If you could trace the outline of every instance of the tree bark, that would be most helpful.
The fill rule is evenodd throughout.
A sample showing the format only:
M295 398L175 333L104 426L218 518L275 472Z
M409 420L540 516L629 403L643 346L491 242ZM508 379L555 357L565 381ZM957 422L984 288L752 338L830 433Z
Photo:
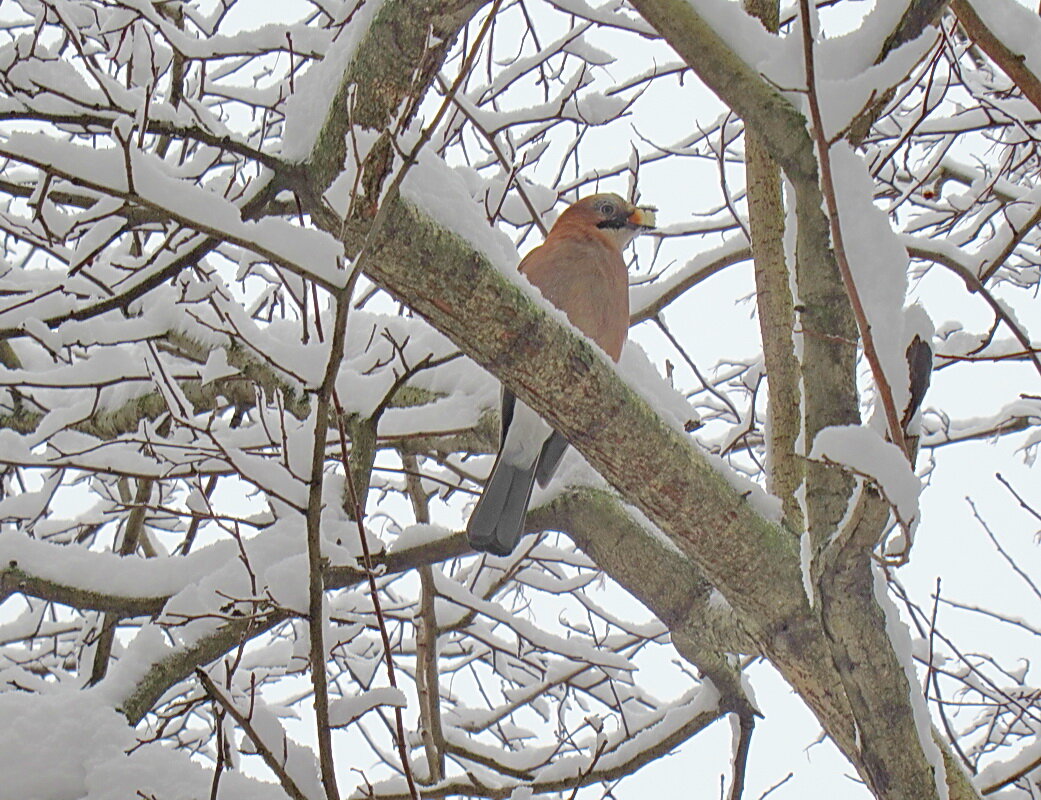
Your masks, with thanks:
M747 129L745 135L746 194L756 285L756 299L768 387L767 473L769 491L782 500L784 526L795 533L801 533L804 525L803 513L796 493L804 478L803 462L796 446L802 429L802 407L800 391L800 370L794 347L795 312L790 285L791 278L784 249L785 216L780 170L755 130ZM778 30L779 3L774 0L746 0L746 8L774 33Z

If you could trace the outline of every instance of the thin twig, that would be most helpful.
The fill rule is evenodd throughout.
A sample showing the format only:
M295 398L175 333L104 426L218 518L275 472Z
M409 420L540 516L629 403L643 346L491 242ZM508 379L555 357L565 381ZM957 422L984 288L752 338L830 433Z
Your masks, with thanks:
M592 773L605 750L607 745L607 737L602 737L599 743L589 766L582 773L576 781L572 792L568 800L576 800L579 789L583 786L588 775Z
M226 766L226 755L227 745L224 734L224 720L227 712L219 708L215 700L214 707L219 709L214 715L215 732L217 756L213 777L211 783L210 800L218 800L218 795L220 780Z
M309 478L308 500L305 514L309 581L308 596L309 653L316 720L316 730L322 781L327 800L338 800L329 716L328 678L326 671L326 654L324 642L324 585L321 526L324 469L331 397L343 357L349 303L360 272L354 268L343 291L337 293L335 305L335 319L325 373L317 394L314 438Z
M928 660L927 673L923 685L923 695L928 696L928 687L930 680L935 677L934 659L935 653L935 634L937 627L938 608L941 596L941 578L937 575L936 582L935 593L933 597L933 607L929 625L928 646Z
M729 144L726 137L727 127L733 114L729 110L719 130L720 137L717 155L717 163L720 179L720 186L726 207L741 230L747 241L752 242L753 238L746 223L742 218L733 202L727 181L726 170L726 151Z
M1026 502L1003 476L1001 473L996 473L997 480L1002 483L1018 502L1021 508L1022 508L1041 522L1041 514Z
M714 396L728 408L734 418L736 425L741 422L742 416L733 403L727 396L716 389L712 383L705 378L693 360L671 332L659 313L652 319L677 350L697 377L704 389Z
M811 115L813 133L819 156L821 190L827 206L829 224L835 258L859 329L865 356L869 364L885 414L891 439L910 461L909 452L893 397L892 389L884 372L875 344L870 324L853 278L844 243L830 160L830 146L824 129L819 101L816 89L813 34L810 25L810 0L800 0L800 11L808 98Z
M510 161L499 145L494 134L486 130L472 114L467 106L457 100L457 107L460 112L485 139L494 154L504 169L509 171L511 167ZM532 222L537 226L545 237L548 233L548 229L518 175L515 183L519 196L528 211ZM509 186L504 187L504 197ZM519 167L523 169L523 162Z
M766 797L782 786L794 776L794 772L789 772L786 777L766 790L763 794L761 794L758 800L765 800Z
M1041 360L1028 334L1003 304L998 301L973 271L953 258L946 257L943 253L912 247L907 248L911 257L935 262L949 269L964 280L970 292L979 294L992 310L996 318L1003 321L1024 349L1024 353L1031 361L1036 371L1041 375Z
M1041 765L1041 756L1020 768L1005 778L989 786L980 789L981 794L985 796L992 794L1005 787L1017 781L1036 769Z
M147 535L144 529L147 510L147 502L151 495L154 484L153 479L138 479L136 493L125 526L122 540L117 552L124 557L133 554ZM101 618L100 630L97 637L91 672L88 685L94 686L106 676L116 629L122 616L115 613L104 613ZM119 481L120 491L128 490L124 478ZM130 498L125 496L124 502Z
M196 668L195 672L208 696L233 718L246 734L267 766L273 771L282 787L293 800L310 800L300 789L281 763L254 728L249 718L238 709L234 704L216 685L210 676L202 668Z
M438 632L436 614L436 597L433 568L428 564L418 567L420 582L420 605L415 623L417 660L416 671L416 681L420 702L420 717L430 776L434 782L440 782L445 776L445 757L446 743L442 727L438 661ZM417 458L414 454L402 452L401 457L406 473L406 488L414 510L417 524L430 524L430 518L428 498L423 489Z
M1041 599L1041 590L1030 576L1004 548L988 525L981 516L971 498L965 497L970 506L974 517L979 523L1002 558L1021 579L1026 583L1037 598Z
M750 750L751 740L755 724L754 716L749 713L738 714L739 730L739 736L733 758L733 775L728 800L740 800L743 791L747 769L747 762Z
M333 392L332 398L335 405L342 461L349 497L351 513L357 529L363 553L363 565L368 583L370 596L382 642L389 683L392 688L397 688L396 673L393 658L393 651L380 598L364 523L365 514L355 482L343 424L344 413L337 394ZM400 706L395 706L396 745L411 797L415 800L420 800L408 756L402 711Z

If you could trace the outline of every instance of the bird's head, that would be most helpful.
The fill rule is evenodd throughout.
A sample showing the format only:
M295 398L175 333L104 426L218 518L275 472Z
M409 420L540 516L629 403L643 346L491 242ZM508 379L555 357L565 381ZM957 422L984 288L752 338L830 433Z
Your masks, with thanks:
M628 245L636 235L642 232L655 229L655 209L649 206L637 207L616 194L610 193L602 193L586 197L574 203L561 214L558 224L567 220L567 224L591 225L604 232L622 249Z

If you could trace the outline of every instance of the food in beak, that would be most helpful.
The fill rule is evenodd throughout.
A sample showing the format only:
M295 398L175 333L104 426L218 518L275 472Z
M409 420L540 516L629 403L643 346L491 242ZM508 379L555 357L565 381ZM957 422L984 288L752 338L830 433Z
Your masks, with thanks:
M628 223L636 227L647 229L653 229L655 226L655 209L651 207L641 207L634 210L627 218Z

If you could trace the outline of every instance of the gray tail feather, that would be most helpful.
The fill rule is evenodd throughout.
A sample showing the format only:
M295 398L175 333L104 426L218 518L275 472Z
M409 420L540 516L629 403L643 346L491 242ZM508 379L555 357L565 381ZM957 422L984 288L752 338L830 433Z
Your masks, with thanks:
M467 525L468 540L474 549L505 557L510 554L521 537L528 505L532 491L538 458L528 469L504 462L500 457L496 462L490 477Z

